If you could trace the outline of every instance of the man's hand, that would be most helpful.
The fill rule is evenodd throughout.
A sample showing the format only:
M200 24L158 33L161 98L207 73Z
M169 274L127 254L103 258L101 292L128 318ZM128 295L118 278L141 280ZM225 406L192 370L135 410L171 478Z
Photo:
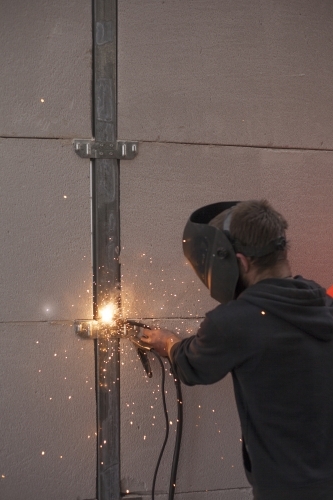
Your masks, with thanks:
M147 343L149 345L160 355L166 357L170 356L170 351L173 345L181 340L177 335L170 331L166 329L144 329L143 334L141 338L143 342Z

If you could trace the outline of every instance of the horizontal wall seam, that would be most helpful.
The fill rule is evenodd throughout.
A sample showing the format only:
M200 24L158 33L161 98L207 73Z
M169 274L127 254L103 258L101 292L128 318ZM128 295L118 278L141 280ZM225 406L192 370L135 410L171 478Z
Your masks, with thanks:
M119 140L130 140L134 142L138 142L140 144L159 144L174 145L199 146L207 146L237 148L243 148L260 149L284 151L302 151L325 152L333 152L333 148L319 148L287 146L279 146L257 145L235 144L208 143L202 142L169 141L141 140L133 138L129 139L118 139ZM43 137L35 136L37 137L21 136L0 136L0 139L4 139L31 140L66 140L71 141L75 138L66 136L62 137ZM94 140L92 136L88 137L83 138L88 139Z
M198 493L218 492L238 491L248 491L253 489L250 487L236 487L234 488L217 489L199 490L181 491L177 491L177 494Z
M66 325L71 326L75 323L74 322L73 320L62 320L58 319L60 320L51 320L53 321L45 320L35 320L37 321L29 320L22 320L4 321L0 321L0 324L20 325L29 324L39 324L60 325Z
M45 137L34 136L36 137L30 136L0 136L0 139L9 139L14 140L12 139L25 140L66 140L72 142L74 138L78 138L77 136L73 137L74 136L54 137ZM84 139L94 140L92 136L88 137L84 137Z
M191 494L204 493L225 492L234 491L245 492L250 491L253 489L250 487L234 487L236 488L214 489L196 490L180 491L176 491L175 496L183 494ZM130 493L133 495L136 495L144 497L149 496L150 499L150 493L148 492L138 492L134 491ZM159 492L156 496L162 496L162 497L166 495L166 493Z
M74 326L74 320L64 319L58 319L56 320L20 320L4 321L0 321L0 324L20 325L27 324L40 324L59 325L63 325ZM202 320L205 316L186 316L173 317L175 316L169 317L140 317L141 320L155 321L174 320L178 321L181 320ZM90 318L85 320L90 321Z
M185 320L202 319L206 316L181 316L175 317L177 316L159 317L141 317L140 315L140 319L145 320Z
M319 148L312 148L285 146L279 146L257 145L235 144L206 143L202 142L192 142L170 141L154 141L146 140L130 139L141 144L149 143L158 144L165 144L169 145L176 144L180 145L197 146L209 146L220 147L241 148L264 149L270 150L303 151L326 152L332 152L333 148L329 149Z

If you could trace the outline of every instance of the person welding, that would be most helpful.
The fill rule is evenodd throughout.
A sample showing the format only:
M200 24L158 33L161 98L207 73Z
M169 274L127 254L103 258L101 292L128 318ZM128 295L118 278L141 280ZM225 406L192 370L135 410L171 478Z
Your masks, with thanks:
M212 297L220 303L215 309L207 313L196 334L182 340L174 333L165 329L144 330L142 339L162 356L169 357L175 373L185 385L213 384L231 373L242 432L242 449L245 472L253 491L253 500L333 500L333 300L319 284L299 276L293 277L288 259L288 247L286 238L287 220L265 200L238 202L222 202L200 208L192 214L184 230L183 251L199 278L208 288Z

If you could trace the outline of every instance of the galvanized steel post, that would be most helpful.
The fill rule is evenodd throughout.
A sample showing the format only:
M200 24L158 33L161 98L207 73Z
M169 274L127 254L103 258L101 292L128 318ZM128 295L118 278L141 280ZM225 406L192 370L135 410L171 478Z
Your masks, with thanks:
M119 219L119 160L111 159L93 159L92 163L93 245L93 262L94 282L93 286L94 304L94 319L98 318L98 312L102 305L112 302L120 309L120 275L119 256L120 242ZM95 340L97 393L97 500L120 500L120 391L119 368L119 339L112 339L99 339ZM93 0L94 70L93 93L94 105L93 130L96 141L115 142L117 135L117 118L116 114L117 92L117 0Z

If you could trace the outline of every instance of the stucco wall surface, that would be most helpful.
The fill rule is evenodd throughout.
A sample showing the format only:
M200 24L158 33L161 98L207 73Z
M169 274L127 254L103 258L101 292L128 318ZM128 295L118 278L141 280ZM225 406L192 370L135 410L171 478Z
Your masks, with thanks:
M90 230L90 189L89 160L81 160L74 154L71 138L91 136L91 1L19 2L2 1L0 20L1 61L0 68L2 82L0 124L0 201L1 205L0 236L1 263L0 324L1 427L0 432L0 498L4 500L79 500L95 498L96 457L95 376L93 343L80 341L74 332L73 319L90 318L92 313L91 287L92 283Z
M183 336L194 333L205 312L216 305L186 262L182 252L182 232L189 216L196 208L212 202L266 197L289 221L290 258L293 272L318 281L325 287L333 283L330 254L333 219L332 201L333 165L331 108L333 11L331 2L219 1L144 0L139 3L131 1L119 1L119 95L118 138L140 141L138 158L130 162L121 162L121 232L122 296L125 315L137 317L171 328ZM184 439L180 459L177 486L178 498L237 499L252 497L243 472L240 454L240 432L230 378L210 387L184 388ZM122 489L147 495L151 487L153 471L163 436L163 420L160 398L156 391L158 364L153 362L154 378L147 380L134 350L124 342L122 361ZM157 489L162 498L166 498L173 449L170 442L162 463ZM175 402L173 387L168 387L168 403L172 409Z
M89 160L83 160L75 155L71 141L53 140L0 139L1 164L0 179L0 192L2 208L1 229L1 247L2 257L0 265L2 280L7 285L1 289L0 302L2 321L44 321L58 319L86 318L91 316L91 292L92 278L90 248L90 195Z
M0 69L2 89L0 121L0 135L8 137L48 137L83 138L91 136L91 49L92 45L91 4L90 0L76 0L69 2L62 0L55 2L36 0L29 2L21 0L2 0L0 6L0 42L2 49L0 53Z
M119 0L119 135L123 138L156 141L308 148L331 148L333 144L331 84L333 65L331 54L333 50L332 29L333 5L330 0L281 0L277 2L273 0L210 0L206 3L195 0L141 0Z
M95 386L93 364L93 345L75 338L71 323L13 322L0 325L0 346L1 358L0 369L1 383L0 387L1 413L0 440L1 444L0 461L0 498L4 500L81 499L94 498L95 466L95 436L96 426L90 410L95 406Z

